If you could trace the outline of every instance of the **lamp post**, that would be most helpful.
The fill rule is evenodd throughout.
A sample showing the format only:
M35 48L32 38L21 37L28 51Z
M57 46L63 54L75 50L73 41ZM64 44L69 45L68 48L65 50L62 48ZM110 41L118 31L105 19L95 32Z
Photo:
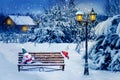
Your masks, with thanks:
M85 33L85 64L84 71L84 75L89 75L88 61L88 37L87 39L88 35L88 27L87 29L88 24L94 22L96 19L96 14L93 9L93 7L90 13L91 14L86 14L86 18L87 19L83 20L83 16L85 15L82 11L78 11L76 14L76 18L79 23L85 23L85 30L86 28Z

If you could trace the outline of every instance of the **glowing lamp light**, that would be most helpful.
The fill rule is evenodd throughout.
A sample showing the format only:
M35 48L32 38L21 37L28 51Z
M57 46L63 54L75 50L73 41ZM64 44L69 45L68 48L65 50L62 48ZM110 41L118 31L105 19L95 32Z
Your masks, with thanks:
M27 30L28 32L28 26L23 26L22 29L22 31L26 32Z
M76 17L77 21L81 22L83 19L83 15L85 14L81 11L79 11L76 13Z
M90 19L93 23L96 19L96 15L98 15L94 12L93 7L90 13Z
M79 14L76 16L77 20L77 21L81 22L83 19L83 15Z

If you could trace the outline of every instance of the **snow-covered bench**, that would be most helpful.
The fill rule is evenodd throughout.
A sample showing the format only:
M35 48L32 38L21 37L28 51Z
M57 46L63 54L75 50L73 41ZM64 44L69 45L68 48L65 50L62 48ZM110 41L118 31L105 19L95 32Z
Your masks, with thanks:
M37 52L39 53L33 52L28 53L31 54L34 58L34 59L33 63L29 64L21 64L23 56L23 53L19 53L18 58L18 71L21 71L28 70L26 71L34 69L39 69L40 72L41 70L44 71L44 69L51 69L51 72L53 70L60 70L64 71L65 66L64 62L64 58L61 54L60 52ZM57 69L56 68L52 68L49 66L55 66L53 67L57 66ZM26 67L28 68L25 68Z

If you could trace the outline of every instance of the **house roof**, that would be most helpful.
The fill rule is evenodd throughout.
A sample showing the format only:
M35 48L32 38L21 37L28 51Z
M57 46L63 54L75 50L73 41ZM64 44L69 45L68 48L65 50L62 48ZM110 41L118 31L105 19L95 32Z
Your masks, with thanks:
M33 19L29 16L19 16L13 15L9 15L9 16L16 25L36 25Z

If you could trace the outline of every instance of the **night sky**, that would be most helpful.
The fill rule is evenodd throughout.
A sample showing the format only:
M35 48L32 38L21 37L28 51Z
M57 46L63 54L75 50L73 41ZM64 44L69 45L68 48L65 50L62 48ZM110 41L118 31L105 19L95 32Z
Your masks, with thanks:
M60 4L59 3L60 0L0 0L0 11L4 13L19 13L34 12L41 12L41 10L46 9L46 8L51 7L56 4ZM91 8L92 7L96 9L99 8L103 8L105 4L105 1L107 0L75 0L76 5L80 5L78 7L85 9L83 8L87 9L85 8ZM103 12L101 11L100 11L101 13Z

